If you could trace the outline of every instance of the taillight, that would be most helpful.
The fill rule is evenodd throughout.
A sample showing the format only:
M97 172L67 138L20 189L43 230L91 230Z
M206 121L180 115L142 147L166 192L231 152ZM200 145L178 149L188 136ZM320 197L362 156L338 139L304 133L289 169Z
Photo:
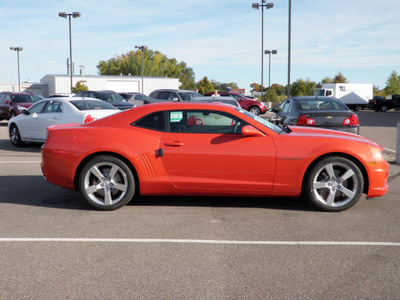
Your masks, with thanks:
M297 125L302 126L314 126L315 124L315 120L311 118L310 118L303 114L304 115L301 115L298 119Z
M84 120L84 124L91 122L97 119L97 117L95 117L90 114L89 114L87 115L86 115Z
M358 115L352 114L352 116L348 118L344 119L343 124L344 125L352 126L353 125L359 125L359 120L357 116Z

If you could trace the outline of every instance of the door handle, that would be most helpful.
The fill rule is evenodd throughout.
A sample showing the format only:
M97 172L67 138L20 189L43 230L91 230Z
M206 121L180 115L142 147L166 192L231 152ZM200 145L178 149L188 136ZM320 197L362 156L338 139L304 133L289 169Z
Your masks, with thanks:
M176 147L184 146L184 143L178 141L175 141L171 142L167 142L163 145L167 146Z

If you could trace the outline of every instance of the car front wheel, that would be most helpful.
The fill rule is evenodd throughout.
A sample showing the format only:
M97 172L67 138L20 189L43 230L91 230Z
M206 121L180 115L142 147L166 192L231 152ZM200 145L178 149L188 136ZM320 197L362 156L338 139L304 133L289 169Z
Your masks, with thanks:
M79 177L79 189L82 195L89 204L95 208L101 210L114 210L123 206L129 202L134 195L136 185L135 178L130 168L121 160L112 156L104 155L100 155L89 161L83 168Z
M9 136L10 134L10 140L12 144L16 146L20 146L23 145L24 142L22 141L20 133L18 127L14 124L12 125L11 126L10 131Z
M364 186L364 181L360 170L356 164L346 158L333 156L324 159L317 163L311 170L305 180L304 190L303 190L305 198L311 202L314 205L325 211L342 211L348 209L356 204L361 197Z
M249 108L249 112L255 115L259 115L261 111L257 106L253 106Z

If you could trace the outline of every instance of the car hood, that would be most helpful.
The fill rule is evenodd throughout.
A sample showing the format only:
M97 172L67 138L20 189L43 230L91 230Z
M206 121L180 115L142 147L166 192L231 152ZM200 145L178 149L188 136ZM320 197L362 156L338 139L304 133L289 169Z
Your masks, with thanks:
M135 107L135 104L132 103L127 101L118 101L114 102L108 102L119 109L129 109Z

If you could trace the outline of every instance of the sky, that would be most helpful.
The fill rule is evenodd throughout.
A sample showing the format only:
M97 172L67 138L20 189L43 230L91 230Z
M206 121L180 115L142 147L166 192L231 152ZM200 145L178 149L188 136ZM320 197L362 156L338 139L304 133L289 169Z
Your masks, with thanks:
M75 74L79 74L79 66L84 66L85 75L98 75L97 65L102 60L107 60L135 49L135 45L145 45L179 61L183 61L194 70L196 83L204 77L223 83L235 82L249 94L251 82L261 83L261 10L253 9L251 4L257 0L167 0L92 0L88 1L76 0L0 0L0 83L18 83L17 53L9 47L21 46L20 65L21 81L39 82L47 74L67 74L66 60L69 56L69 41L68 20L58 16L59 12L81 12L81 18L72 19L72 46ZM390 75L394 70L400 75L400 25L398 18L400 7L400 0L383 0L379 1L365 0L293 0L291 7L291 55L290 82L300 79L319 82L326 77L333 77L340 72L352 83L371 83L383 90ZM288 81L288 0L271 0L274 4L273 8L264 11L264 50L277 50L277 54L271 56L271 83L286 85ZM269 56L264 54L264 86L268 86Z

